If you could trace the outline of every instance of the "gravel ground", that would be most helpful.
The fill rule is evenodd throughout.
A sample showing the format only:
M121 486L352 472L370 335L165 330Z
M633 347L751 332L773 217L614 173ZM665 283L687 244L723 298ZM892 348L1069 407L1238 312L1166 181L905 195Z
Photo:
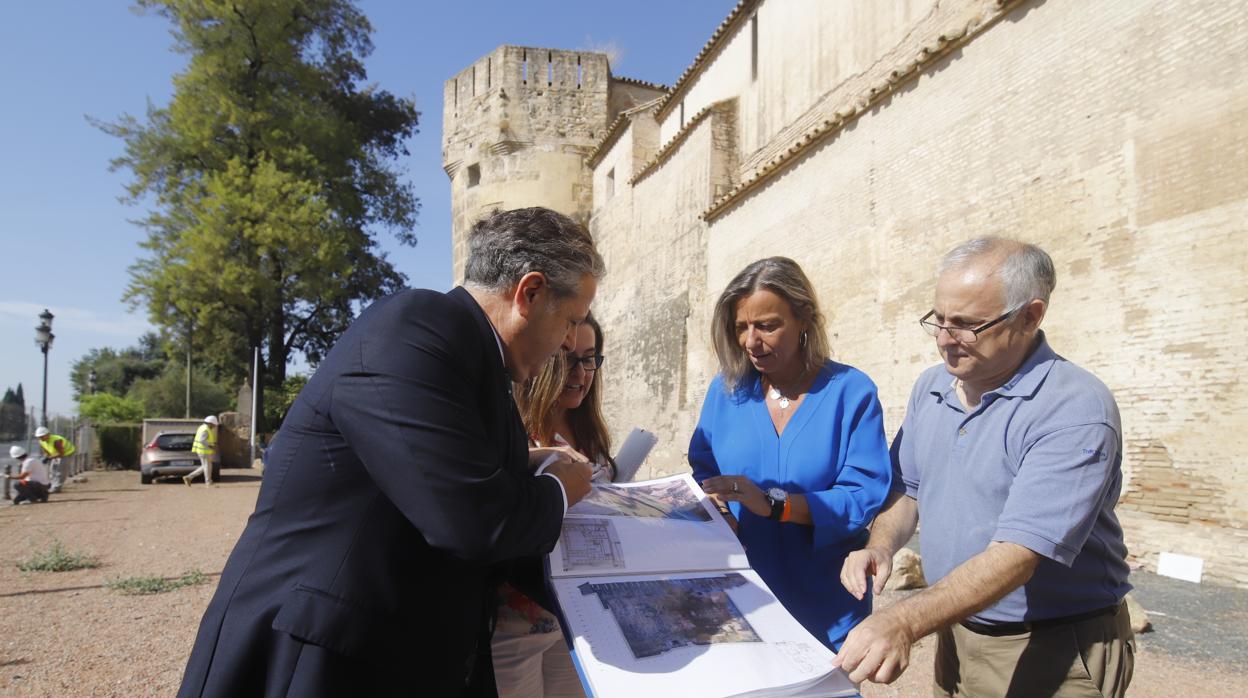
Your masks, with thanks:
M137 472L92 472L85 483L70 484L48 504L15 507L0 503L0 691L4 696L172 696L176 691L200 618L226 559L253 508L260 480L253 470L226 470L218 486L186 488L178 481L141 487ZM1193 696L1239 698L1248 694L1248 640L1243 627L1248 615L1248 592L1190 584L1141 573L1133 575L1137 597L1151 612L1156 631L1140 635L1135 677L1129 694L1135 698ZM864 686L864 696L929 696L934 640L928 638L916 645L909 670L892 686ZM56 573L18 571L16 562L48 547L55 538L69 550L98 556L99 568ZM149 596L127 596L107 588L106 581L137 576L179 577L194 569L207 574L207 583ZM906 592L886 593L879 603L890 604Z

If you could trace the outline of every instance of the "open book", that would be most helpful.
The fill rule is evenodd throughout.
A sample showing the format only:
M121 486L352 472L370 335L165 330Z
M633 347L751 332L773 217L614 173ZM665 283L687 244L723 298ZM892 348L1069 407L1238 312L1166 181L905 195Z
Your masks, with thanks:
M858 691L843 672L830 668L834 654L804 629L781 605L759 576L749 567L746 555L732 530L689 474L636 483L596 485L590 495L568 510L559 542L547 558L552 586L586 692L598 698L645 696L854 696Z

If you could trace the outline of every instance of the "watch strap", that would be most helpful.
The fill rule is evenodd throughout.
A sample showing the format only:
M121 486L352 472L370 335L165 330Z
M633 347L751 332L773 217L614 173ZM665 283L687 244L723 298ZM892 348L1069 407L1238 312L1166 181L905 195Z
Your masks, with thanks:
M770 504L771 510L769 518L775 521L782 521L782 517L788 507L787 500L780 500L773 498L769 493L767 497Z

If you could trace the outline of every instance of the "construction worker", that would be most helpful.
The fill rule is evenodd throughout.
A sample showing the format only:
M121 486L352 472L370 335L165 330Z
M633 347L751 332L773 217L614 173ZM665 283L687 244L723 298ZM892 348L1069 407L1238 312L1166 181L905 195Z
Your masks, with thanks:
M63 476L61 465L61 459L72 455L77 451L73 443L63 436L51 433L47 426L40 426L34 431L44 455L43 462L49 464L51 475L51 485L49 491L53 493L59 492L62 486Z
M22 465L15 484L16 495L13 500L15 505L37 501L48 501L48 476L43 464L35 458L28 458L26 449L20 446L15 445L10 447L10 457L18 461Z
M200 467L183 477L183 481L189 486L197 475L202 473L207 486L212 486L213 469L212 464L213 457L216 451L218 420L216 416L210 415L204 418L204 423L198 427L191 451L197 455L200 461Z

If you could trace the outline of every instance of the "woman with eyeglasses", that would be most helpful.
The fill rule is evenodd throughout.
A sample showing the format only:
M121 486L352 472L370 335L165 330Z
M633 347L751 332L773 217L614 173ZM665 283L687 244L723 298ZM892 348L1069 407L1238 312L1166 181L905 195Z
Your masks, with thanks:
M567 446L586 456L595 467L595 481L614 481L616 472L614 461L610 454L610 437L602 415L599 382L595 380L603 361L603 334L596 320L591 315L578 327L574 349L565 355L557 355L517 393L517 401L533 447ZM557 619L537 602L508 583L500 591L492 649L496 684L500 698L568 697L585 695L574 667ZM545 597L540 586L541 560L534 558L515 563L527 591Z
M837 582L845 557L865 544L868 526L888 495L892 472L875 384L861 371L830 360L823 319L813 287L801 269L791 258L773 257L751 263L730 282L717 301L711 330L720 370L708 390L688 454L694 477L713 500L731 512L751 564L783 605L815 637L836 651L852 627L870 613L871 598L857 600Z

